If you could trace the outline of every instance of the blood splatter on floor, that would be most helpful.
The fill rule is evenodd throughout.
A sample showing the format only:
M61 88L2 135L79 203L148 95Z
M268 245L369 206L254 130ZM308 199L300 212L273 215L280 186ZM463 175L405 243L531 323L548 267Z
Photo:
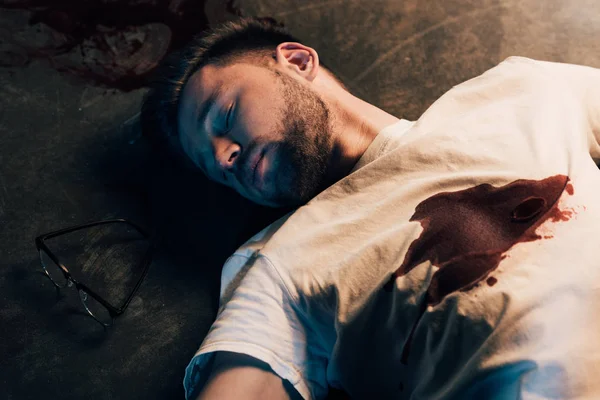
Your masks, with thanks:
M0 0L0 7L12 14L0 30L0 66L9 67L24 66L34 59L46 59L58 70L76 75L94 83L127 91L144 86L149 76L168 52L180 47L209 26L205 10L205 0ZM240 15L240 11L234 4L234 0L217 2L229 15Z

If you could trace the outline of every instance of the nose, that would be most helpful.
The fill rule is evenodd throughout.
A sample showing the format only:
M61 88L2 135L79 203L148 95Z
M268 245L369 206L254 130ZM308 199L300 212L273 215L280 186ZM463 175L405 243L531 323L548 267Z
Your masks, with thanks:
M226 138L217 138L215 145L216 160L221 169L226 170L231 170L234 166L238 158L241 153L241 149L240 145Z

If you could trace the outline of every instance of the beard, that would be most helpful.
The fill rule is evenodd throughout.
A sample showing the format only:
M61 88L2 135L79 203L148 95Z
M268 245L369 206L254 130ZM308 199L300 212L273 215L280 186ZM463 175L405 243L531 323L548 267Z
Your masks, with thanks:
M283 89L284 105L281 120L281 140L276 145L279 157L276 178L275 190L271 200L283 206L299 206L307 202L325 188L328 164L333 148L333 136L330 121L330 112L324 101L314 92L287 75L275 72Z

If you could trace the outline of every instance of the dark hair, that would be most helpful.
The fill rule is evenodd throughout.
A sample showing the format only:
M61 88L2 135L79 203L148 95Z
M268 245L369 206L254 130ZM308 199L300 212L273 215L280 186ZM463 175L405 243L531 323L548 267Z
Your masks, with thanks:
M164 144L169 138L177 135L177 113L179 101L184 86L192 74L204 66L210 64L223 65L245 57L251 56L255 57L257 63L265 61L274 54L276 48L280 43L289 41L298 42L297 38L288 33L282 25L269 18L242 18L225 23L195 38L182 49L170 55L158 69L156 74L150 85L150 90L144 100L141 113L141 124L143 133L152 141Z

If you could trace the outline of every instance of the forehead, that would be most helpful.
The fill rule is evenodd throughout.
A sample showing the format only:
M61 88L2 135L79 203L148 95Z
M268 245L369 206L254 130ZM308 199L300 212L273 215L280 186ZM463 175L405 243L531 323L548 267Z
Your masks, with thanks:
M186 134L186 128L192 127L198 122L197 119L207 101L211 100L215 100L216 95L225 91L238 91L244 88L257 84L263 77L264 80L265 69L254 65L246 64L233 64L224 66L206 65L193 74L183 88L177 116L178 129L177 130L179 134Z
M248 97L254 98L259 95L262 99L271 97L265 95L268 86L273 80L268 69L257 65L242 63L235 63L226 66L207 65L195 72L184 86L177 114L177 130L180 144L185 152L189 154L191 149L203 151L208 151L209 146L205 142L209 139L203 134L204 122L202 118L209 107L204 107L227 94L230 98L234 95L242 93L248 94L254 93Z
M198 70L189 78L188 82L184 85L182 93L177 116L178 124L178 130L180 134L185 132L186 125L189 124L188 118L195 114L208 99L223 83L219 75L215 71L217 67L211 65L207 65Z
M224 88L238 88L251 85L253 81L260 80L262 76L266 72L264 68L249 64L240 64L239 63L223 66L207 65L195 72L184 86L181 98L178 115L179 123L190 112L198 111L207 100L214 96L216 92Z
M233 88L237 89L254 87L264 89L265 83L272 82L272 74L269 69L259 65L240 62L223 66L211 65L210 64L202 67L192 75L184 86L179 107L179 118L187 111L198 109L214 92L220 88Z
M198 148L202 149L206 147L203 142L206 140L201 134L194 134L201 125L199 118L203 108L207 101L218 92L223 85L224 80L222 74L218 73L219 67L208 65L198 70L189 78L188 82L184 85L177 114L177 123L178 139L185 153L190 154L190 149L194 148Z

